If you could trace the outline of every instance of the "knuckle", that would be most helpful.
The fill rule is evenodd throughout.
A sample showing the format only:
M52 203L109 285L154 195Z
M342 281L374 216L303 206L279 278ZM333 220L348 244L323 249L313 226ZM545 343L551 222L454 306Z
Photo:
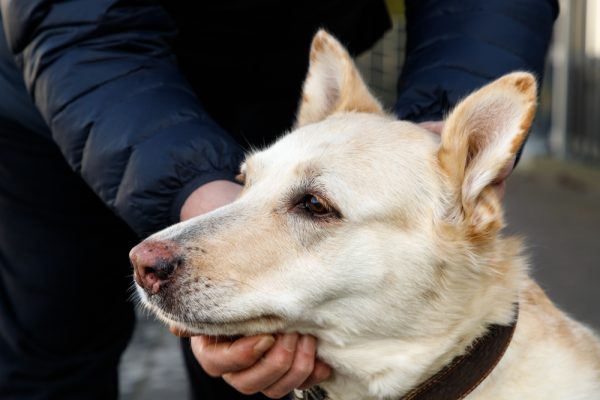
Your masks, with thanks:
M231 357L232 363L236 365L236 367L240 368L244 368L255 363L257 361L257 357L253 353L252 349L244 349L236 353L234 357Z
M278 353L271 358L266 360L270 367L277 370L286 370L290 368L292 359L291 355L284 354Z
M315 369L315 360L314 355L310 355L298 355L295 360L291 368L291 372L296 376L301 377L305 379L312 374Z
M301 376L305 378L309 376L313 371L315 366L311 363L301 363L295 367L295 370L296 374Z

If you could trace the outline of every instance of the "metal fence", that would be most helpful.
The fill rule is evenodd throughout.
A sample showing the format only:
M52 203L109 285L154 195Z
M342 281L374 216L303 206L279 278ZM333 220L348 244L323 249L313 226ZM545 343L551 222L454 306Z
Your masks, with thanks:
M386 108L391 109L396 99L396 85L404 60L406 37L404 12L403 1L397 0L389 0L387 2L393 22L393 26L391 30L386 33L383 38L376 43L373 48L361 55L356 61L357 66L369 86L383 103Z
M564 17L569 19L569 37L555 39L567 41L567 48L568 88L566 110L567 115L566 140L566 155L586 161L600 162L600 17L600 0L573 0L563 4Z

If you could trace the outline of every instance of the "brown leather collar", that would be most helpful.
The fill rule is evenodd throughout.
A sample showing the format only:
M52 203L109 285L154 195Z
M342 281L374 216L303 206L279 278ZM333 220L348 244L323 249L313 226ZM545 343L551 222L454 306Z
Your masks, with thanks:
M464 398L476 388L491 372L502 358L510 343L516 327L519 309L516 303L514 321L509 325L491 325L486 334L473 342L466 354L456 357L447 365L430 378L404 396L399 400L459 400ZM296 394L296 399L311 400L328 400L328 395L321 389L316 387Z

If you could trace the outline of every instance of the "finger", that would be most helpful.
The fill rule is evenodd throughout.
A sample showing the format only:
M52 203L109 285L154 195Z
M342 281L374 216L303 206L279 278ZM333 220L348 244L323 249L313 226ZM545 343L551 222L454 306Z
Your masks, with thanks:
M296 349L293 362L288 372L272 385L262 391L267 397L278 399L283 397L306 381L311 374L314 368L316 353L316 339L308 334L300 338Z
M272 385L284 375L285 375L292 365L298 338L298 333L280 335L273 346L258 363L242 371L224 374L223 379L237 390L244 394L253 394L261 391Z
M313 371L309 377L300 385L297 388L302 390L307 389L324 381L330 377L332 373L331 367L323 362L317 359L315 363Z
M444 123L444 121L426 121L418 123L418 125L430 131L439 135L441 135L443 129Z
M203 368L210 376L217 377L227 373L235 372L243 370L255 364L267 350L271 348L275 342L275 338L271 335L262 335L258 336L244 337L234 341L214 341L206 336L191 337L192 350L194 355Z

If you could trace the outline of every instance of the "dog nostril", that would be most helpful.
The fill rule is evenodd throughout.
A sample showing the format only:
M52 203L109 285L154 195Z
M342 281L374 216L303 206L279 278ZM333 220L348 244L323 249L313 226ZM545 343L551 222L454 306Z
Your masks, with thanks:
M140 266L139 270L140 279L138 282L142 286L151 294L155 294L159 292L171 278L176 268L181 262L177 260L170 261L168 260L158 260L153 266Z
M174 272L176 268L180 263L180 260L176 259L177 260L160 260L155 266L151 267L146 267L146 270L150 269L154 273L158 279L165 281L169 279Z
M152 267L144 267L142 276L145 278L158 278L156 272L156 270Z

